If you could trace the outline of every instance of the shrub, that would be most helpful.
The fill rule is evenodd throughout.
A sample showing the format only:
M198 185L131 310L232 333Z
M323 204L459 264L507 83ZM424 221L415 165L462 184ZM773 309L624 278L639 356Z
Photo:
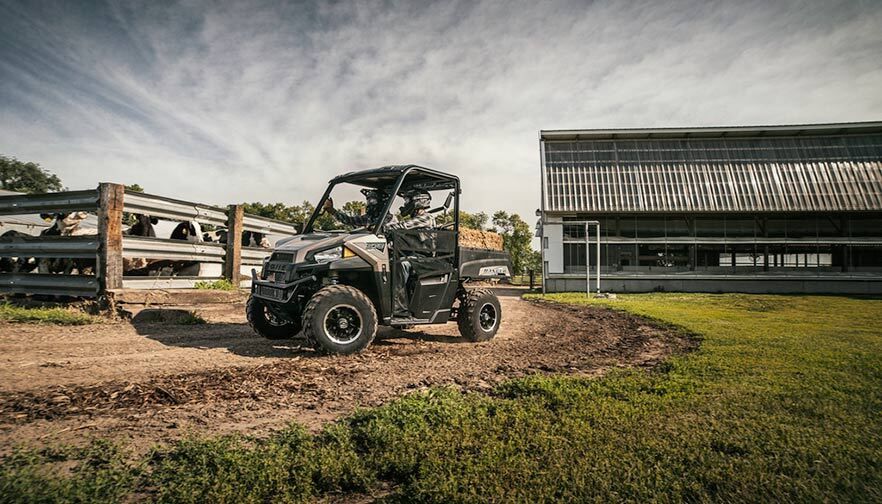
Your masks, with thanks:
M198 281L194 284L194 289L205 290L217 290L230 291L237 290L237 287L230 281L226 279L218 279L220 280L210 281L206 280Z

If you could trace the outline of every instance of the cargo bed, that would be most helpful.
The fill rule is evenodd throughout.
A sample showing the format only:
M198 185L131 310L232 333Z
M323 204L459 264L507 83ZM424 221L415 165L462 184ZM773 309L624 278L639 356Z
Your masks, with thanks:
M460 247L460 277L464 279L495 279L510 278L512 269L509 253L504 251L473 248Z

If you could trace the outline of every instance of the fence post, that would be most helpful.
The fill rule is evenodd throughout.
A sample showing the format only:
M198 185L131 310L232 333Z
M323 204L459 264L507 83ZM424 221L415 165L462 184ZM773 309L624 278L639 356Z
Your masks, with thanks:
M244 209L243 205L230 205L228 208L228 229L225 258L224 271L224 277L232 283L238 289L240 282L242 240Z
M99 251L98 252L96 274L99 286L99 296L105 294L107 290L122 288L123 271L122 248L122 219L125 187L119 184L107 183L99 183L98 218Z

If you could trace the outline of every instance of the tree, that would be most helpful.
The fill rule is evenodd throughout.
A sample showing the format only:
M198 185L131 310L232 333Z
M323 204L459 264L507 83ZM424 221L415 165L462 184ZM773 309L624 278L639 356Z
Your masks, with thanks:
M308 201L303 201L302 204L290 206L280 202L267 204L259 202L244 203L244 212L293 224L300 230L313 213L315 206ZM342 225L331 215L323 212L317 219L313 227L318 230L330 230L341 229ZM362 214L365 208L365 203L361 201L348 201L342 206L341 211L352 214Z
M123 224L130 226L134 225L137 221L135 214L124 212L122 219ZM125 191L128 192L139 193L143 193L144 189L138 184L132 184L128 185L125 185ZM203 230L208 231L213 230L213 227L209 225L203 225Z
M541 259L541 254L539 251L531 249L528 255L526 264L525 265L525 271L533 270L537 275L541 273L542 268Z
M498 211L493 214L492 220L497 232L501 234L503 238L503 248L510 254L514 274L519 275L525 272L530 262L534 260L533 256L534 252L531 246L533 234L529 225L517 214L509 214L504 211Z
M459 212L460 227L479 230L486 230L489 218L487 214L483 212L474 213L474 214L464 211ZM452 213L448 213L437 217L437 224L442 225L453 222L453 217Z
M464 211L460 211L460 226L467 228L481 230L485 230L488 225L489 218L487 214L483 212L480 212L472 214Z
M311 214L314 207L308 202L304 201L302 205L287 205L281 202L264 204L260 202L244 203L244 212L250 214L256 215L281 221L290 223L301 229Z
M31 162L24 162L12 157L0 156L0 187L7 190L33 194L39 194L63 190L63 185L58 176L42 168L39 164Z
M366 212L366 203L363 201L358 201L354 200L346 202L343 206L341 211L351 215L360 215Z

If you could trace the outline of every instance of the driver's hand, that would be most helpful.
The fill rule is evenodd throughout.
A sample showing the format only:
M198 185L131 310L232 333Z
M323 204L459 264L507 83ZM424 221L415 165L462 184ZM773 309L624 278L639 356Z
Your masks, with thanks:
M328 211L333 210L334 206L333 200L332 198L328 198L324 203L323 205L323 209L324 211Z

